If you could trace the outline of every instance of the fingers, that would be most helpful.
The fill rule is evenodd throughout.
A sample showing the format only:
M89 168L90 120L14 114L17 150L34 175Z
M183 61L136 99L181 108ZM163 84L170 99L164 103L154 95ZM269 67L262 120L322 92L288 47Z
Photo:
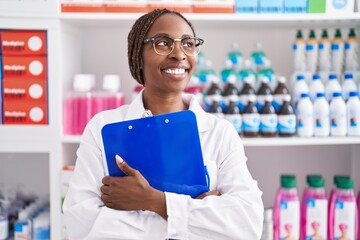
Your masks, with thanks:
M221 193L217 190L211 190L213 191L206 192L196 197L196 199L204 199L205 197L212 196L221 196Z
M137 170L132 168L118 155L115 156L116 162L118 166L126 175L130 176L134 176L138 174L138 171Z

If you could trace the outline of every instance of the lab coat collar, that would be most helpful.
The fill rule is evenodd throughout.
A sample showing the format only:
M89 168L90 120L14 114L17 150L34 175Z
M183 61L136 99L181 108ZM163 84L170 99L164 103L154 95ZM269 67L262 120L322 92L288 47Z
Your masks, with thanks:
M194 95L185 93L183 93L182 96L184 103L189 106L189 110L193 111L195 113L198 125L199 132L203 132L208 130L212 128L214 124L211 120L208 114L205 112L196 99ZM143 100L143 89L130 104L124 120L129 120L141 118L142 115L145 109L144 107Z

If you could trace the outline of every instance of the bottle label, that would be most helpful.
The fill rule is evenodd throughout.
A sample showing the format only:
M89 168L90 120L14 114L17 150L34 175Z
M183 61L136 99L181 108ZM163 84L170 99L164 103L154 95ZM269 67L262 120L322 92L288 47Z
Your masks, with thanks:
M243 114L243 131L246 132L257 132L259 131L260 121L260 115L257 113L245 113L247 114Z
M300 206L299 201L291 201L287 202L282 200L280 204L281 204L280 209L280 240L295 239L299 239L300 225Z
M244 111L247 105L248 101L250 95L240 95L239 98L239 105L240 111Z
M299 135L302 136L312 136L313 134L313 113L312 111L306 112L308 111L300 111L300 108L297 109L299 109L297 117L297 130Z
M345 136L346 134L347 127L346 122L346 112L335 109L336 110L331 110L330 114L331 122L331 135L340 136Z
M296 116L292 114L290 115L279 115L278 118L278 129L279 133L285 133L294 134L296 131Z
M285 99L287 95L288 96L289 96L291 100L291 95L289 94L275 94L273 95L273 99L272 103L274 107L276 112L278 112L280 109L283 103L283 99Z
M275 114L261 114L260 117L260 132L271 132L269 133L277 132L277 123L278 123L277 119L277 115Z
M225 119L229 121L235 128L238 133L241 133L242 126L242 122L241 115L239 114L225 114Z
M355 106L352 108L347 108L349 109L348 112L347 122L348 126L348 135L353 135L360 136L360 107L359 105L357 109Z
M356 40L355 42L349 42L345 43L345 70L350 71L359 70L359 56L358 58L359 50L359 45Z
M321 112L323 109L316 110L315 108L314 113L314 135L317 136L329 136L330 130L330 123L329 114L328 114Z
M335 206L334 225L334 234L335 240L347 239L350 240L355 240L355 221L356 207L355 202L347 202L336 200Z
M312 240L321 239L327 239L327 210L328 212L327 205L328 207L326 199L318 199L316 200L311 198L307 200L306 217L306 239Z

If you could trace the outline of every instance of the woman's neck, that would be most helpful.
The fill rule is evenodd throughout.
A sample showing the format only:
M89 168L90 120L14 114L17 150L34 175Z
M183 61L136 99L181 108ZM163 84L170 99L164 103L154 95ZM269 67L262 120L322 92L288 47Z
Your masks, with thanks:
M143 101L144 107L145 109L149 109L152 113L154 115L164 114L167 113L179 111L188 109L188 106L185 105L182 99L182 97L181 93L179 94L167 94L163 95L159 94L153 94L146 91L146 88L143 93Z

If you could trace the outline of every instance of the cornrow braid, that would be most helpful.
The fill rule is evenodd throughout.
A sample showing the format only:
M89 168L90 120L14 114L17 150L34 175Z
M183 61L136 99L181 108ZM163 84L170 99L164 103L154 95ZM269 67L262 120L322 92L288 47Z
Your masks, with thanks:
M133 77L136 81L142 85L146 84L145 83L144 78L142 72L143 61L142 56L142 49L143 43L150 28L158 17L166 13L178 15L179 16L186 21L191 28L195 37L195 32L193 27L191 23L181 14L179 12L173 11L166 9L156 9L140 17L134 24L128 35L128 59L130 71Z

